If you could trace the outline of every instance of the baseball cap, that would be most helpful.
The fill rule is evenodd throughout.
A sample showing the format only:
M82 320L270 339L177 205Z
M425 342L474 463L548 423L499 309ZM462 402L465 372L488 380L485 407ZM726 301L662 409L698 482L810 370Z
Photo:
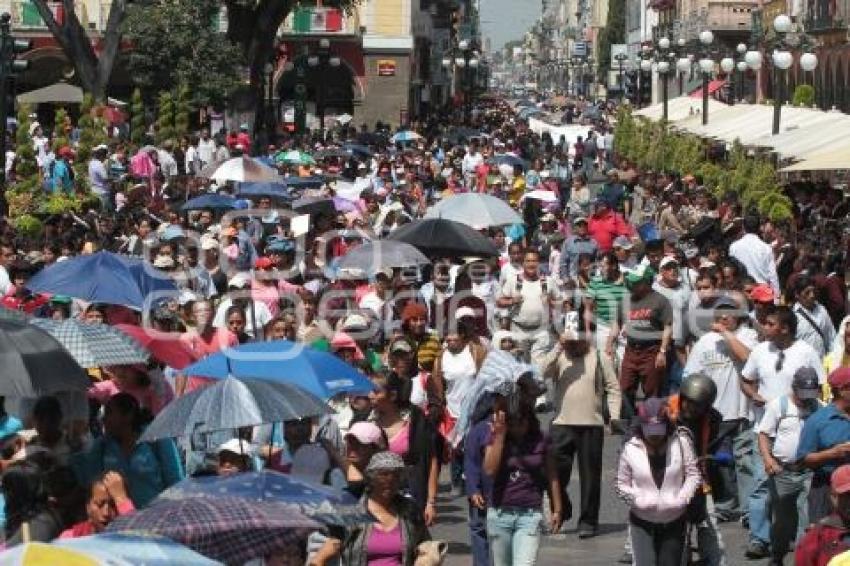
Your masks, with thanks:
M365 330L369 327L369 323L367 319L363 315L354 313L350 315L344 319L342 326L342 330Z
M409 353L413 353L413 348L411 344L407 340L403 339L399 339L392 343L390 347L390 353L396 353L401 352L411 354Z
M456 310L455 315L455 320L459 320L465 317L476 317L475 310L470 307L461 307Z
M210 236L204 236L200 237L200 245L202 250L211 250L218 249L220 243L216 239Z
M354 424L350 427L344 438L354 437L360 444L368 445L370 444L375 445L379 448L386 449L386 443L384 435L382 431L378 426L371 422L360 421Z
M678 267L678 262L676 258L671 256L666 256L660 261L659 268L664 270L668 266L673 265Z
M339 332L335 334L330 343L332 350L350 349L354 350L354 358L357 362L366 358L355 341L350 335L344 332Z
M796 396L801 399L814 399L818 398L820 387L817 373L813 368L804 366L797 369L792 380L792 388Z
M713 307L715 310L720 309L735 310L740 308L740 305L731 297L727 295L722 295L716 299Z
M253 456L254 448L252 444L244 440L233 438L222 444L217 447L216 452L218 454L227 451L238 455Z
M250 276L246 273L237 273L228 281L228 286L240 289L244 289L246 287L250 284Z
M587 224L588 221L586 216L576 216L578 217L574 218L572 224L575 225L580 224L578 223L583 223Z
M754 286L750 293L750 299L755 302L764 303L773 303L775 299L775 294L773 288L767 284L763 283Z
M646 400L639 406L639 421L643 436L666 436L668 428L668 418L664 411L664 400L659 398L654 397Z
M850 464L844 464L835 469L831 474L830 481L831 490L837 494L844 494L850 492Z
M846 367L841 367L830 373L827 380L830 387L838 389L850 386L850 368Z
M256 259L255 262L255 268L260 269L268 269L272 267L274 263L270 258L262 256Z
M612 247L616 248L620 248L624 250L631 250L633 247L633 243L628 237L624 236L617 236L613 242Z

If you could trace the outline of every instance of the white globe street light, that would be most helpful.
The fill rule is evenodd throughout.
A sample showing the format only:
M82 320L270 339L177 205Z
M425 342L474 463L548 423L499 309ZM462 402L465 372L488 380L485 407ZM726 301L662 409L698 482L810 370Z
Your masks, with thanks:
M818 64L818 60L817 56L813 53L803 53L800 57L800 65L803 70L807 72L814 71Z
M744 61L739 61L737 64L737 70L742 73L743 73L749 68L748 64Z
M727 57L722 59L720 63L720 67L724 73L730 73L734 70L735 66L735 61L731 58Z
M641 71L646 72L647 72L651 71L652 67L652 62L648 59L641 59L640 63L640 67Z
M787 70L793 63L793 57L791 53L787 51L779 50L774 51L772 56L773 64L779 69L783 70Z
M745 53L745 61L749 67L753 70L757 70L761 68L762 62L762 56L761 52L752 50Z
M452 63L452 61L450 58L446 57L442 59L442 66L446 68L450 67Z
M747 51L747 45L743 43L739 43L736 48L737 53L738 53L742 55Z
M704 58L699 60L699 66L702 72L708 74L713 72L715 63L712 59Z
M777 33L784 34L790 32L792 27L792 23L791 18L787 15L783 14L779 14L774 18L773 25L774 29Z
M657 69L660 74L666 74L669 72L670 68L670 63L666 61L660 61L657 65Z
M699 36L700 42L704 45L710 45L714 40L714 34L708 30L700 32Z
M469 41L465 39L463 39L458 43L458 47L462 50L464 50L468 49L469 45Z
M659 40L658 44L660 49L665 51L669 49L670 47L670 42L669 38L665 37L663 37Z
M686 44L686 40L683 38L679 38L677 41L678 46L680 47L684 47Z
M472 68L477 68L479 65L479 59L475 58L471 58L469 61L469 67Z
M677 70L682 73L685 73L689 71L691 67L691 60L686 57L682 57L677 60L676 65Z
M458 67L462 68L466 66L466 62L464 58L462 57L457 57L455 60L455 65Z

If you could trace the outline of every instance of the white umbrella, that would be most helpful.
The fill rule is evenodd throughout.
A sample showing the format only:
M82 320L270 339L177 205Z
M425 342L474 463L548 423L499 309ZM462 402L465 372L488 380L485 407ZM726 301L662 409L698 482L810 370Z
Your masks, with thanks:
M523 223L518 213L502 200L490 195L479 193L463 193L444 199L427 211L425 218L441 218L460 222L477 229Z
M267 182L282 183L283 181L274 169L266 166L249 157L242 156L230 159L221 164L210 177L213 180L224 182L228 181L243 182Z
M523 195L522 199L528 198L538 200L549 203L550 202L557 202L559 197L553 192L548 190L542 189L537 189L529 192Z

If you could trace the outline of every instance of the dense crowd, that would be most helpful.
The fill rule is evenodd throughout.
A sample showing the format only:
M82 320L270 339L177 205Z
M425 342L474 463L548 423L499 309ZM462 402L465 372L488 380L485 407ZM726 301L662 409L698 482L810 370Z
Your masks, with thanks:
M837 232L849 209L843 193L825 186L793 185L794 219L778 224L741 204L734 192L719 195L690 172L645 171L617 155L611 113L584 100L570 102L567 123L583 127L577 140L536 133L511 104L496 98L478 104L469 119L450 114L394 134L385 127L334 127L324 139L284 135L259 149L246 124L236 132L198 135L132 149L121 138L95 149L88 167L91 191L99 198L92 210L48 217L39 236L17 234L5 218L0 241L1 305L29 316L143 328L173 337L196 359L263 341L287 341L337 357L369 377L373 388L324 398L332 414L184 438L139 442L147 424L177 399L213 383L153 356L149 364L91 368L89 393L5 399L2 446L5 545L101 533L115 520L151 505L163 491L187 477L268 469L329 486L358 498L371 519L359 526L313 533L300 547L257 559L267 564L427 564L429 527L437 523L441 468L446 468L453 495L468 498L471 559L475 565L534 564L543 533L556 533L575 517L580 540L598 535L604 442L622 443L614 489L630 508L624 561L639 565L728 564L717 523L737 521L750 532L746 556L780 563L793 552L799 565L824 565L850 547L850 360L848 346L845 235ZM136 306L83 301L71 295L33 292L27 282L59 264L104 251L142 259L180 291ZM374 261L353 267L344 260L360 247L404 239L436 204L458 212L460 196L477 198L464 223L473 234L439 232L416 245L430 261L388 265L376 247ZM47 130L35 123L30 132L46 192L75 191L73 146L55 147ZM271 184L223 181L214 172L233 158L248 156L283 179ZM495 197L517 212L514 222L489 221L486 197ZM210 195L234 196L233 205L187 208L185 204ZM581 494L574 507L566 491L576 463Z

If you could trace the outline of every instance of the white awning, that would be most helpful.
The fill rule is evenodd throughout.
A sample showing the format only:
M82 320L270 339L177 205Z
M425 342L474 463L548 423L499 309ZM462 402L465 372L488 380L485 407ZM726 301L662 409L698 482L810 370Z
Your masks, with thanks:
M825 150L807 155L802 157L801 161L792 165L780 169L779 172L796 172L811 171L834 170L850 170L850 141L846 141L844 146L835 149Z
M61 103L82 103L83 99L83 92L81 88L64 82L60 82L52 85L17 95L17 102L24 104Z

